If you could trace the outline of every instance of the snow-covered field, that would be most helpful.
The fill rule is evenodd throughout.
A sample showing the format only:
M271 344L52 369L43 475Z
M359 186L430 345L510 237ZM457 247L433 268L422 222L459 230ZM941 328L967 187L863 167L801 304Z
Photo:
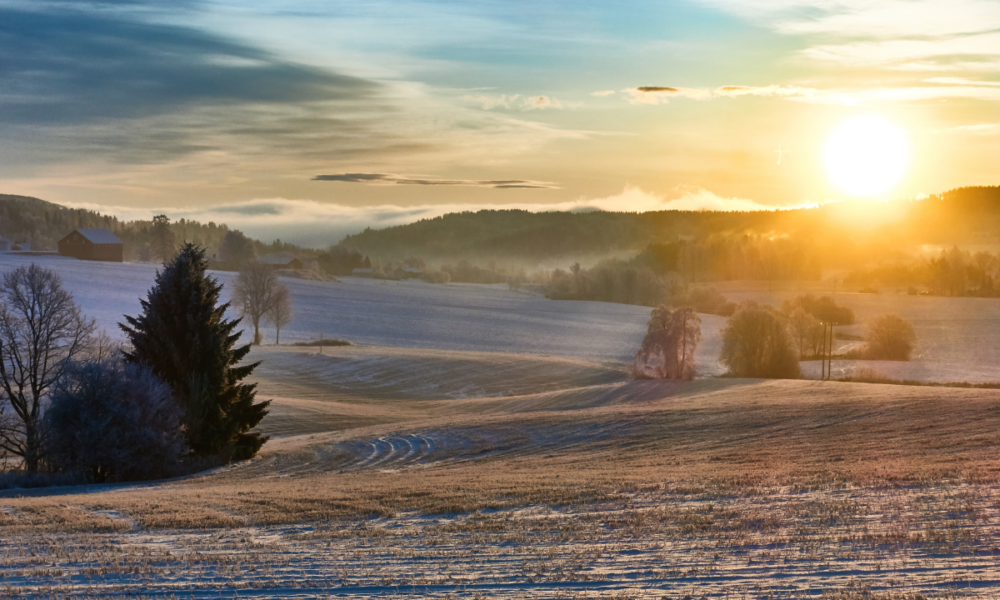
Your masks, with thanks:
M347 277L336 283L283 278L292 293L294 320L282 333L282 342L308 341L322 337L346 339L354 343L373 346L546 355L615 362L628 361L640 344L650 312L647 308L596 302L551 301L537 295L514 292L501 285L493 286L454 284L434 285L415 280L396 282ZM837 293L835 301L856 311L858 324L840 330L861 335L867 319L894 312L913 323L919 340L911 362L835 361L834 375L851 376L859 367L871 368L891 378L925 381L999 382L1000 370L1000 299L946 298L892 294ZM100 263L57 257L31 257L0 253L0 272L34 261L57 272L86 314L95 318L110 334L119 335L117 324L124 314L138 314L140 300L153 284L156 265L135 263ZM696 356L699 375L719 375L725 370L718 362L724 318L702 314L703 339ZM727 297L737 302L748 299L777 306L805 291L742 290L738 288L724 290ZM819 376L819 365L806 363L802 370L807 377ZM225 271L212 273L225 285L234 275ZM265 342L273 343L274 329L264 326ZM838 341L840 349L855 344Z
M838 292L833 297L836 303L854 310L858 324L837 329L842 332L863 335L865 323L872 318L886 314L896 314L911 322L917 336L917 344L910 363L848 361L835 361L833 375L849 375L859 366L872 368L891 378L930 381L1000 382L1000 298L955 298L911 295L895 293L867 294ZM778 307L785 301L807 292L800 290L774 291L776 292L724 289L725 296L736 303L748 299ZM813 367L804 367L804 374L819 376L819 363ZM831 295L832 290L812 290L813 295ZM837 342L840 347L850 346L852 342Z
M345 339L358 344L417 348L528 353L606 360L625 360L633 354L644 334L649 308L591 302L548 301L543 297L509 291L504 286L434 285L415 280L397 282L350 278L329 282L282 278L292 294L294 319L282 332L282 343L327 338ZM155 264L91 262L59 257L33 257L0 253L0 272L35 262L58 273L85 313L114 335L123 314L138 315L141 300L154 283ZM225 286L235 274L227 272L212 272ZM265 328L265 342L273 343L274 329Z

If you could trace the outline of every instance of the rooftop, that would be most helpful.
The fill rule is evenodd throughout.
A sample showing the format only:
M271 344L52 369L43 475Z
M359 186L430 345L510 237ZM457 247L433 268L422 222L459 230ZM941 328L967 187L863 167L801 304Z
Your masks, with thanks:
M122 244L123 242L113 233L106 229L76 229L75 231L92 243L97 244Z

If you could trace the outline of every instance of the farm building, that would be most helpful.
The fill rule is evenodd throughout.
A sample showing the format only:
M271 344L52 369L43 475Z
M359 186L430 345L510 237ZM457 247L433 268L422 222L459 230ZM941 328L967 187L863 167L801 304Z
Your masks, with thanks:
M106 229L75 229L57 243L59 255L72 257L83 260L107 261L112 262L123 262L123 242L113 233Z
M353 276L362 277L372 277L374 273L372 268L355 268L351 271Z
M0 252L7 252L12 250L12 242L0 236Z
M283 253L264 256L259 259L260 263L268 265L275 270L281 269L296 270L302 270L304 265L301 260L289 254Z

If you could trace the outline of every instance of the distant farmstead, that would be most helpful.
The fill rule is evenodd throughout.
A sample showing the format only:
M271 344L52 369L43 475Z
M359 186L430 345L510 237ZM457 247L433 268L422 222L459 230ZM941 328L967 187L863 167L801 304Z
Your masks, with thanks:
M58 251L60 255L86 260L117 262L123 262L123 243L117 236L107 229L75 229L58 242Z
M260 263L265 264L276 270L282 269L293 270L302 270L304 265L302 261L289 254L275 254L265 256L259 259Z

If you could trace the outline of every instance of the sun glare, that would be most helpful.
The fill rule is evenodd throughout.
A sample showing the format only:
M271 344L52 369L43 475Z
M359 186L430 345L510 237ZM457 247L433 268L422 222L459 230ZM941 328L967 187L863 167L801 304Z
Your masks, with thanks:
M906 169L909 156L907 140L904 131L887 119L876 115L860 115L847 118L834 129L827 141L824 153L824 163L831 182L838 188L852 195L862 197L872 197L886 192L899 182Z

